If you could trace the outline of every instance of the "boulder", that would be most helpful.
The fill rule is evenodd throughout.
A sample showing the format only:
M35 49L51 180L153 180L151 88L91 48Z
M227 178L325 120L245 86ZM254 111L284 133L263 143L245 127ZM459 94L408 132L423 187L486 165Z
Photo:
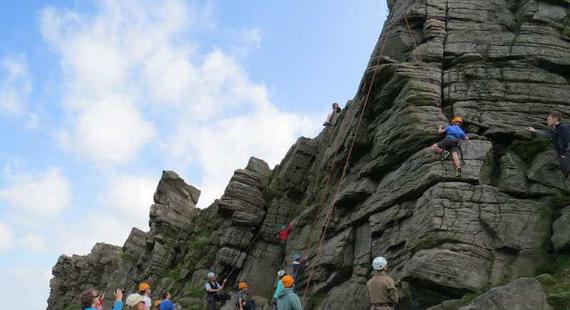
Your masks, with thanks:
M506 309L529 310L548 310L552 309L549 305L543 288L537 280L529 278L523 278L514 281L506 285L492 289L478 297L470 304L459 308L459 310L499 310Z

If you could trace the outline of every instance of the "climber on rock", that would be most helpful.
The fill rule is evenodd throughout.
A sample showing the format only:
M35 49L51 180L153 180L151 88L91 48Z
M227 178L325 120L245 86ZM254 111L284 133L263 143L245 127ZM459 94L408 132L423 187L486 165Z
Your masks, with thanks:
M332 104L332 110L328 116L323 124L323 126L333 126L335 125L337 120L340 115L341 109L339 104L335 102L335 103Z
M81 294L80 299L81 310L95 310L102 309L102 299L100 298L103 294L100 294L98 290L94 289L90 289ZM114 292L115 300L112 310L120 310L123 308L123 304L122 297L123 299L123 294L122 290L118 289Z
M292 229L295 222L294 220L287 225L283 225L278 235L280 240L283 242L286 242Z
M370 310L393 310L399 299L399 295L393 279L387 275L387 262L385 258L381 257L376 257L373 261L372 266L376 273L367 283L368 295L369 293Z
M151 287L148 283L144 282L141 282L138 286L138 294L142 296L144 300L146 306L146 310L150 310L152 305L151 292Z
M565 178L570 178L570 125L562 122L562 118L560 114L556 112L551 112L546 116L545 122L549 129L545 131L536 129L532 127L528 127L528 129L531 133L539 135L543 137L551 139L558 157L561 170Z
M277 273L277 282L275 290L273 295L272 302L272 310L277 310L277 300L279 295L283 289L282 278L286 275L286 271L284 270L279 270Z
M207 299L208 305L210 310L217 310L218 308L217 302L222 302L227 300L231 298L227 293L222 292L227 281L226 278L221 285L217 282L217 278L214 272L208 272L208 280L205 285L207 295Z
M240 310L254 310L256 309L255 300L253 300L252 296L249 291L247 282L243 281L241 281L238 285L239 291L237 295L237 302L239 309Z
M300 279L307 265L307 259L306 257L302 257L301 254L297 254L292 255L294 256L292 257L293 261L291 265L291 271L292 269L291 275L295 280L296 283L300 283ZM297 292L298 290L298 285L294 285L294 291Z
M281 292L279 293L277 301L277 306L279 310L301 310L303 309L299 298L293 290L293 288L295 281L292 276L286 275L281 280L283 288Z
M169 292L165 292L162 296L162 300L160 302L159 300L160 310L175 310L175 307L173 302L172 301L172 296Z
M459 116L455 116L451 121L451 125L444 128L440 126L437 132L444 137L441 141L431 146L431 149L439 154L443 154L443 158L447 158L451 153L452 157L454 166L456 170L456 177L462 177L462 170L460 158L460 151L461 153L459 142L461 140L469 140L468 136L462 128L463 123L463 119Z

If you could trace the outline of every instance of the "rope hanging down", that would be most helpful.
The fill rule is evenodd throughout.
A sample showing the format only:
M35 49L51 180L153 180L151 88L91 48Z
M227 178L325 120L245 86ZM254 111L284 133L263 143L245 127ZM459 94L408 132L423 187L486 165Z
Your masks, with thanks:
M353 151L360 129L363 118L377 74L377 71L375 67L371 80L358 120L355 133L352 141L349 150L335 194L331 202L331 206L326 215L324 228L320 238L316 254L317 259L322 253L322 247L334 210L334 203L340 191L341 184L347 173ZM386 32L380 44L380 50L377 59L376 66L380 65L383 54L386 41L391 29L393 21L389 13L389 21ZM311 263L311 270L303 296L304 299L307 296L310 286L315 274L315 263Z

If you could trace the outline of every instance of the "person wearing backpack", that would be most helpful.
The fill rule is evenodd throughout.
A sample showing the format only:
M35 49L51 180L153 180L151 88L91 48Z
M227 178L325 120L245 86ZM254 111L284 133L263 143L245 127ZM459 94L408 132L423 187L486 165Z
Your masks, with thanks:
M243 281L240 281L238 287L239 287L239 291L237 295L238 303L239 310L255 310L256 307L255 302L252 297L249 291L247 282Z
M217 282L217 278L214 272L208 272L208 280L205 285L207 295L207 299L208 305L210 310L218 310L217 302L222 302L227 300L231 298L227 293L222 292L227 281L226 278L221 285Z
M562 118L560 114L556 112L550 112L546 117L545 122L549 129L547 130L540 130L532 127L528 127L528 131L534 134L550 139L558 156L558 160L560 165L561 170L565 178L569 178L570 174L570 125L562 122Z
M456 170L456 177L462 177L462 168L460 160L460 151L459 140L465 140L470 141L467 135L461 126L463 125L463 119L458 116L454 116L451 121L451 125L444 128L441 125L438 130L438 133L444 137L441 141L431 146L432 150L439 154L443 154L443 158L445 158L451 153L453 161L454 166Z

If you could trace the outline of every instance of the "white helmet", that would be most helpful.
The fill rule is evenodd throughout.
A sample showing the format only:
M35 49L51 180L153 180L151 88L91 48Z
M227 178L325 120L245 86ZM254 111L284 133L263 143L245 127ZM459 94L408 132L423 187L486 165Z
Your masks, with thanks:
M373 269L378 271L382 270L386 267L387 263L387 260L383 257L377 257L373 259L372 265Z
M211 278L215 276L215 273L214 272L210 272L207 274L208 278Z
M277 273L278 277L280 277L280 278L284 276L286 273L286 271L284 270L279 270Z

